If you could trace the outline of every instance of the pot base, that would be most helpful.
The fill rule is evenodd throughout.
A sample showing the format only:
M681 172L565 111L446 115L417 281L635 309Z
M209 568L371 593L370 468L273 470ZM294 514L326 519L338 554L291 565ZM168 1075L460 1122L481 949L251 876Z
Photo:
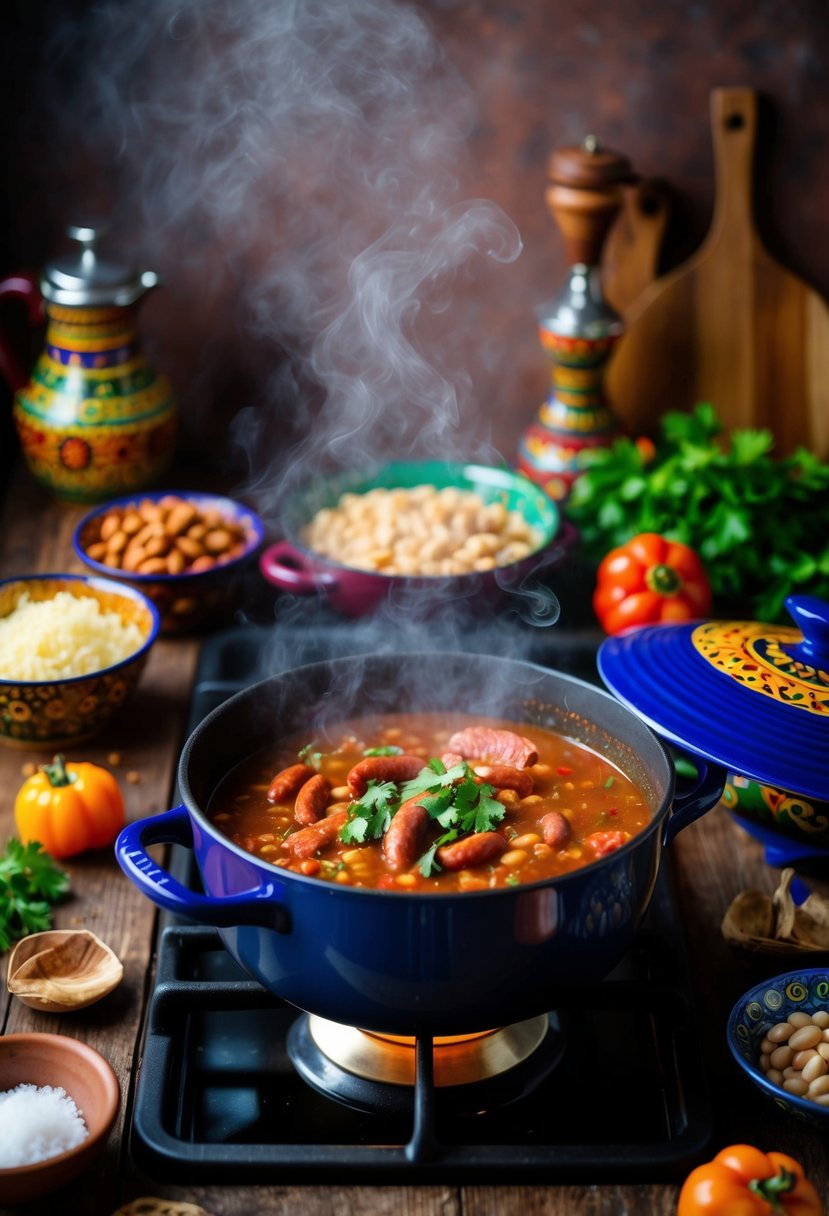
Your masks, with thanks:
M301 1077L317 1091L349 1107L373 1113L411 1114L415 1101L418 1038L380 1035L306 1014L295 1021L288 1034L288 1055ZM524 1097L551 1074L564 1053L565 1039L559 1015L552 1013L490 1031L420 1040L428 1051L431 1045L435 1088L440 1090L439 1103L456 1113L477 1111L505 1105Z

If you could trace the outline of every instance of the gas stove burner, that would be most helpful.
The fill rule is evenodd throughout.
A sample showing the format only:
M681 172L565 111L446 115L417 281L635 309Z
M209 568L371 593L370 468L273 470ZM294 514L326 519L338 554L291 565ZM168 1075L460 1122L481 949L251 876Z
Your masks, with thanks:
M421 1051L432 1054L427 1075L433 1079L438 1104L456 1113L482 1112L520 1100L545 1080L560 1061L565 1045L561 1020L555 1012L501 1028L475 1034L420 1039L367 1032L310 1015L300 1016L288 1030L288 1056L302 1078L320 1093L356 1110L397 1115L411 1114L415 1106L415 1086L421 1084L417 1058Z

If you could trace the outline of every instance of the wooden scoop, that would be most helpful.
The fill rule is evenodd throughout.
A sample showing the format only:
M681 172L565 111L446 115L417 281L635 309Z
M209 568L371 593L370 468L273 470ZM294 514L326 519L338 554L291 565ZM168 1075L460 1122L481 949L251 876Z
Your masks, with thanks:
M756 92L747 88L719 88L711 93L711 112L716 184L713 223L701 247L688 261L647 288L626 315L627 331L607 367L606 388L614 411L632 434L652 431L664 410L690 407L698 401L711 401L727 427L760 426L772 429L780 456L802 443L824 458L829 456L829 310L819 294L769 256L755 229L752 202L753 164L758 122Z

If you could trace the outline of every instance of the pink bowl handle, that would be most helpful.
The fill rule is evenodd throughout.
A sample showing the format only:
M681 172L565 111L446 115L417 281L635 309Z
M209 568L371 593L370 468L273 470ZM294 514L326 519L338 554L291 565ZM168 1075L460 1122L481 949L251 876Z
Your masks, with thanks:
M333 588L338 584L336 578L332 575L314 568L308 562L306 556L288 541L283 540L267 548L260 556L260 570L266 579L281 589L301 595L310 595L322 589Z

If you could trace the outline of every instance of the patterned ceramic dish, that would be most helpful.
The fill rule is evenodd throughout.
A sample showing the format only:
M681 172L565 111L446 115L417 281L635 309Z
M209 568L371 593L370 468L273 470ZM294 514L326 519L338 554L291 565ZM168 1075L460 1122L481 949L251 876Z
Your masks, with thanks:
M611 691L667 740L726 768L731 775L723 801L749 830L756 827L766 843L770 835L797 845L792 856L825 856L829 840L829 603L810 596L790 596L785 604L797 627L746 621L704 621L678 625L665 624L634 629L604 641L597 656L601 676Z
M264 537L264 526L258 515L238 501L215 494L168 490L122 497L98 506L83 517L75 529L73 543L76 554L93 571L133 586L149 597L158 609L163 634L190 633L227 623L241 597L243 577ZM123 533L123 547L116 551L100 533L108 518L136 531ZM157 534L140 545L143 560L135 564L133 546L144 529L157 528ZM191 521L185 524L187 507L192 513ZM205 540L210 536L212 548L205 548Z
M0 1200L13 1204L25 1203L65 1185L84 1171L104 1148L120 1104L120 1090L115 1074L106 1060L89 1046L65 1035L41 1033L25 1033L0 1036L0 1093L13 1089L22 1084L62 1089L75 1104L86 1125L88 1136L75 1147L33 1163L0 1168Z
M761 1045L771 1027L787 1021L792 1014L801 1013L808 1015L829 1012L829 970L823 968L798 970L768 979L744 993L733 1007L728 1021L727 1040L732 1055L747 1077L780 1109L802 1120L810 1122L825 1131L829 1130L829 1107L786 1091L767 1076L760 1066ZM829 1043L829 1038L824 1030L824 1042Z
M70 574L48 574L8 579L0 583L0 620L9 616L27 596L32 604L51 600L61 591L77 598L95 600L103 613L116 613L124 624L136 626L140 642L126 658L89 673L65 678L24 680L0 677L0 741L9 746L55 749L90 739L103 729L136 687L151 648L159 633L159 617L154 605L139 591L111 580Z

